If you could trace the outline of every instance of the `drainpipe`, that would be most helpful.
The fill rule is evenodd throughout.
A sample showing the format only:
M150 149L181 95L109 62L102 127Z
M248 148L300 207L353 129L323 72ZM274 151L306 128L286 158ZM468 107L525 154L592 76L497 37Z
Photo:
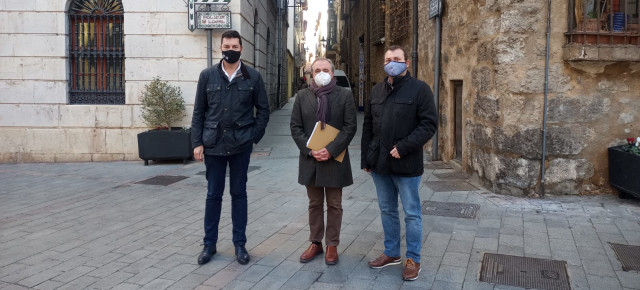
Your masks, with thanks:
M440 66L441 44L441 19L440 14L437 14L435 22L436 25L435 30L435 53L434 57L435 63L434 82L433 86L434 90L435 108L436 112L436 116L440 119L439 110L439 94L440 72ZM438 144L439 132L436 127L436 131L432 139L432 161L436 161L439 160L438 153ZM439 5L441 5L439 1ZM440 11L440 9L437 10Z
M418 51L417 53L418 47L418 0L412 0L413 9L412 14L413 19L412 24L413 33L412 54L412 64L413 76L418 79Z
M212 65L212 29L206 29L207 37L207 67L211 67Z
M544 199L545 191L545 171L546 149L547 108L548 104L548 92L549 58L550 40L551 18L551 0L548 0L548 11L546 31L546 45L545 68L544 95L543 120L543 127L542 131L543 135L542 142L542 148L541 171L541 193L540 197Z
M278 16L276 34L277 32L277 57L278 61L277 68L277 74L276 105L275 103L276 109L280 109L281 87L281 75L282 59L283 55L281 49L282 51L282 12L283 8L282 1L277 1Z

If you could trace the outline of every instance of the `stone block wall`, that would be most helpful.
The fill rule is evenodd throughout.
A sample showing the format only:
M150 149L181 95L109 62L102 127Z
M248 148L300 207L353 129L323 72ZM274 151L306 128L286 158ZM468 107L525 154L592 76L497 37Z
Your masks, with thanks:
M452 159L455 153L453 81L463 81L463 145L462 168L477 174L488 186L499 192L516 195L534 195L540 193L544 91L547 2L528 0L477 0L473 1L449 1L442 21L442 80L440 84L440 153L444 160ZM567 2L552 5L548 98L548 123L546 135L546 175L545 190L547 194L581 194L609 192L606 147L622 143L625 137L640 136L637 120L640 110L640 70L637 62L584 61L566 61L562 52L566 41L563 34L567 28ZM433 55L434 43L433 36L434 22L423 17L421 21L420 41L425 50L420 52L420 60L426 60ZM421 62L420 77L433 80L433 60ZM425 3L419 8L427 15L428 9Z
M0 137L0 162L57 162L131 160L138 160L136 134L149 129L140 117L140 97L145 85L157 76L173 85L181 88L186 104L186 115L176 126L190 126L191 117L197 81L200 73L207 65L207 51L206 34L204 30L189 31L187 27L187 8L184 1L145 1L123 0L125 45L125 87L126 105L68 105L67 18L65 12L71 1L0 1ZM262 1L232 1L229 7L232 12L232 27L243 35L243 61L258 68L265 76L267 29L271 30L272 40L275 44L275 4ZM213 32L213 63L219 62L220 29ZM260 20L257 34L254 40L253 15L257 9ZM254 54L262 62L255 66Z

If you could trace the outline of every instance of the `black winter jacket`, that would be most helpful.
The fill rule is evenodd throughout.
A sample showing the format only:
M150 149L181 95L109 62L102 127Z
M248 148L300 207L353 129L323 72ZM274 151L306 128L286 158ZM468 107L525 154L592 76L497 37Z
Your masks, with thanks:
M365 105L365 112L361 145L361 168L366 168L380 174L384 174L409 177L422 175L424 171L423 162L423 147L433 136L437 128L437 118L433 94L429 86L425 82L412 78L408 71L405 76L394 78L392 86L385 80L372 88L370 99ZM397 159L389 154L395 145L401 158Z
M222 62L202 71L198 81L193 113L191 134L193 148L204 144L204 155L211 155L225 156L237 154L250 149L253 143L258 143L263 136L269 119L270 111L266 91L261 75L254 69L242 63L236 77L230 82L222 70ZM254 117L254 107L256 112Z

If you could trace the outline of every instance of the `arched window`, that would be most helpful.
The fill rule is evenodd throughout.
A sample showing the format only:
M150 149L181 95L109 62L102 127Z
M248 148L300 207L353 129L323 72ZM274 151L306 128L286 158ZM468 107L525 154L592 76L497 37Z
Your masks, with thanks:
M125 104L124 61L123 5L120 0L72 0L68 13L69 19L69 100L70 104Z

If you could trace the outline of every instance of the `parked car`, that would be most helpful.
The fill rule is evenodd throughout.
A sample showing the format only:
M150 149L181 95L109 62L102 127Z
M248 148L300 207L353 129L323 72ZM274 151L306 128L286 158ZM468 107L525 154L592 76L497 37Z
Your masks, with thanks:
M335 70L334 72L334 76L337 85L345 88L349 90L351 90L351 86L347 77L347 76L343 70Z

